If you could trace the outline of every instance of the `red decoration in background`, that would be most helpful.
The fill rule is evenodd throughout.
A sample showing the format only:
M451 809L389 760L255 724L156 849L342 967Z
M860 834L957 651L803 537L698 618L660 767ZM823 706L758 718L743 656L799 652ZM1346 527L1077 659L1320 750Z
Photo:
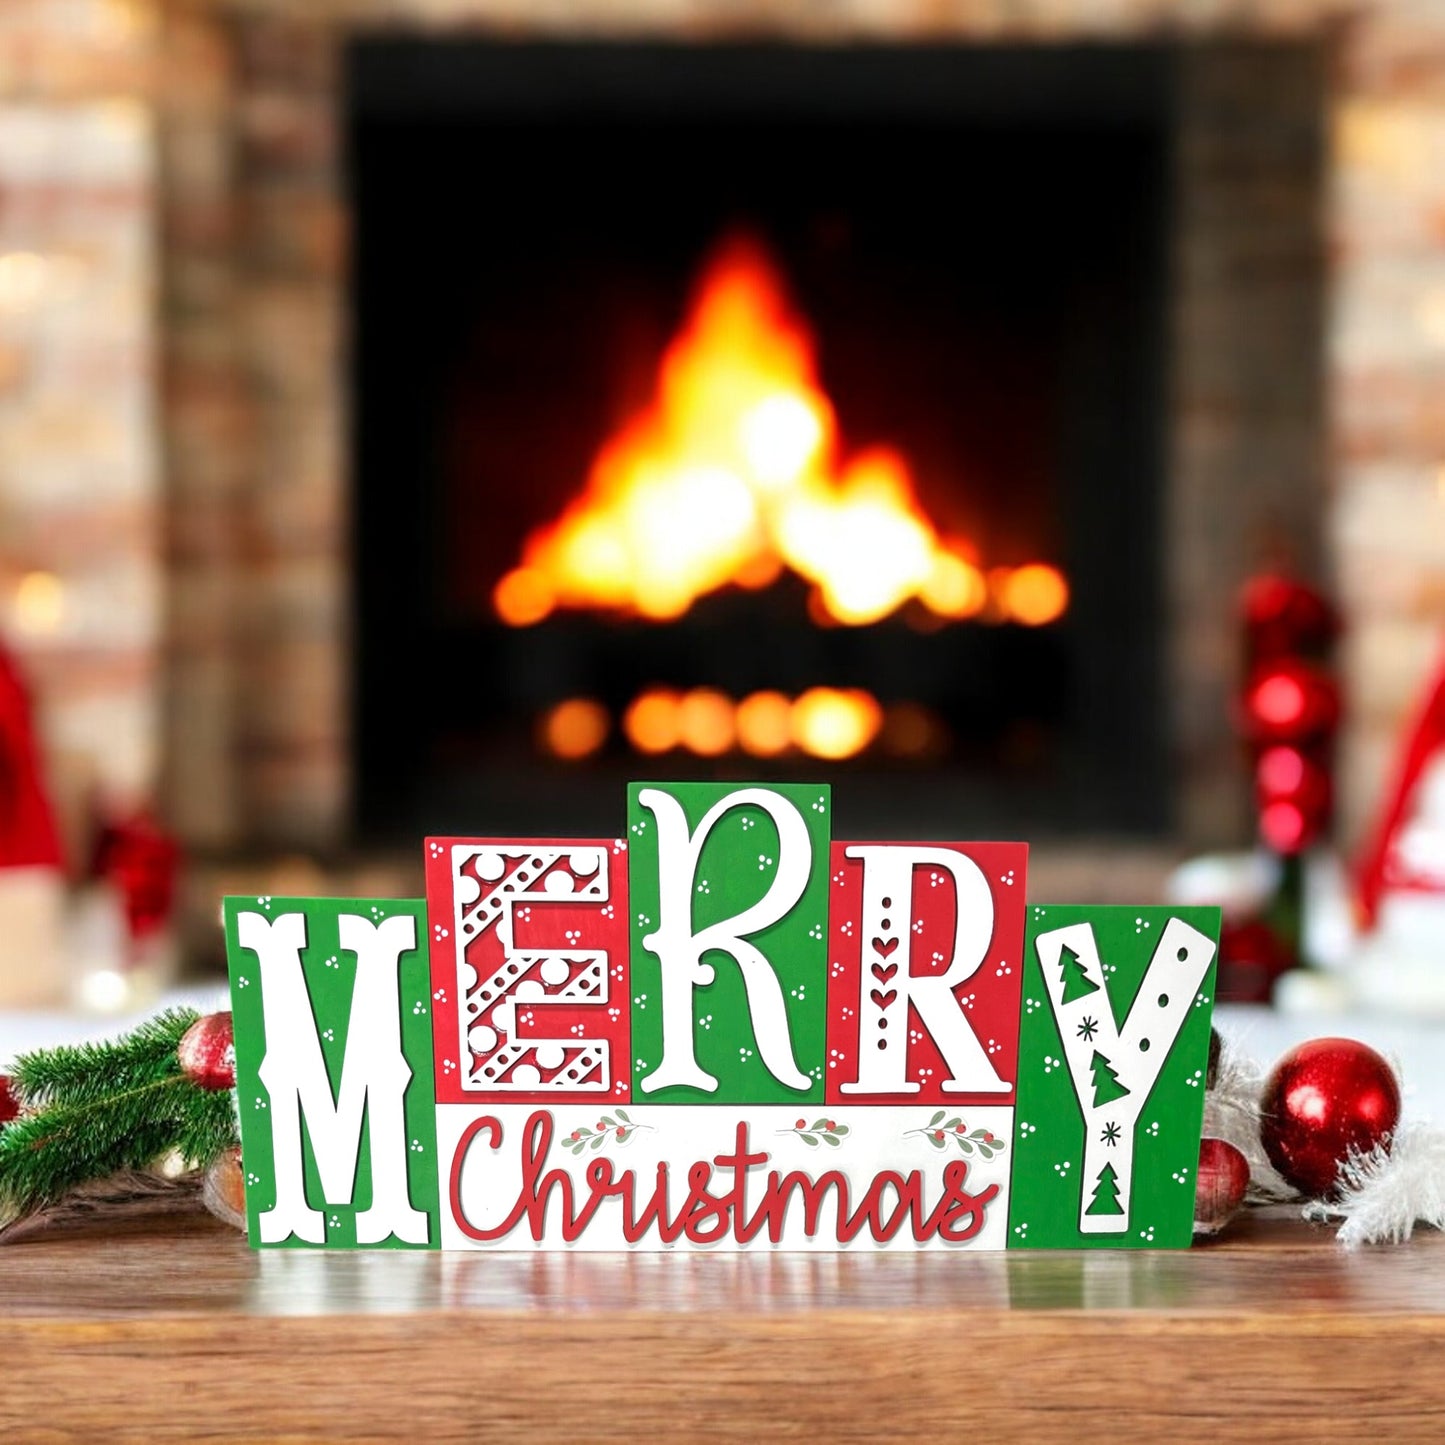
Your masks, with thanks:
M19 1101L13 1089L12 1082L8 1075L0 1075L0 1126L18 1117L21 1111Z
M1250 1173L1248 1161L1238 1148L1223 1140L1206 1137L1201 1142L1195 1194L1194 1231L1195 1235L1211 1235L1219 1231L1242 1205L1249 1183Z
M6 651L0 646L0 867L46 866L56 868L61 867L61 851L51 806L42 781L39 752L31 721L31 711L26 691Z
M1445 662L1441 664L1426 692L1423 706L1406 738L1395 779L1388 793L1376 827L1358 865L1358 898L1364 926L1373 927L1382 894L1388 886L1416 887L1422 891L1439 891L1441 880L1428 878L1415 879L1389 876L1393 862L1394 842L1407 818L1415 793L1431 760L1445 748Z
M143 942L161 931L172 917L180 858L179 846L144 812L129 819L105 824L95 845L91 875L112 884L122 896L129 935L133 942Z
M233 1088L236 1080L236 1068L232 1014L229 1010L199 1017L183 1034L177 1047L177 1058L184 1076L201 1089L212 1092Z
M1310 1197L1326 1197L1336 1190L1340 1165L1352 1151L1367 1153L1391 1138L1400 1114L1400 1087L1389 1065L1376 1051L1356 1041L1337 1037L1307 1041L1285 1055L1276 1065L1265 1084L1261 1100L1261 1140L1273 1166L1287 1182Z

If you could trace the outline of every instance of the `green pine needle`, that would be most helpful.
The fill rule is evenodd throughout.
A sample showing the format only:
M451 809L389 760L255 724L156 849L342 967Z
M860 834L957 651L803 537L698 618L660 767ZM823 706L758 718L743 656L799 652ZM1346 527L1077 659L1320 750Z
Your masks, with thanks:
M111 1041L61 1046L20 1055L11 1072L20 1101L28 1109L40 1109L52 1104L81 1105L178 1074L176 1051L182 1036L200 1015L193 1009L171 1009L144 1023L124 1037Z
M64 1047L30 1053L16 1061L14 1077L27 1113L0 1128L0 1221L16 1218L55 1202L77 1186L128 1169L147 1169L169 1154L178 1155L186 1168L202 1168L238 1141L231 1091L205 1091L184 1076L175 1051L181 1037L198 1015L192 1010L171 1010L114 1042Z

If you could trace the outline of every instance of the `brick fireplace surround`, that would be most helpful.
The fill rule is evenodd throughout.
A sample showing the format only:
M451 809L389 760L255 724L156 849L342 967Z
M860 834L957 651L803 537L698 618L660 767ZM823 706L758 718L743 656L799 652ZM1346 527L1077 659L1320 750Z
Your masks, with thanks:
M1324 578L1340 598L1350 626L1344 656L1349 722L1342 742L1342 837L1358 834L1445 621L1445 2L1344 5L1327 0L839 0L826 6L748 3L748 0L9 0L0 8L0 621L22 652L38 696L58 797L73 827L95 789L155 795L202 865L193 889L201 915L213 911L214 887L280 874L295 885L320 881L294 860L348 855L350 780L345 334L348 217L342 193L339 96L341 41L364 28L541 38L796 39L815 43L1181 41L1167 503L1172 742L1183 786L1171 854L1246 839L1245 794L1226 721L1235 657L1229 602L1267 526L1293 535L1305 570ZM1103 896L1139 882L1167 853L1134 857L1128 885L1086 873L1080 850L1039 857L1052 886ZM335 887L385 881L350 864L329 875Z

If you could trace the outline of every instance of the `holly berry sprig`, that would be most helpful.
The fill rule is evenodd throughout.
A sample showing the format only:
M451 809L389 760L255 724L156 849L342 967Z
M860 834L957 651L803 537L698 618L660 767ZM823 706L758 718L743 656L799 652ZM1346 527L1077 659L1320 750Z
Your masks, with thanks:
M570 1135L562 1140L562 1145L578 1156L587 1149L599 1149L610 1139L619 1144L626 1144L639 1131L653 1127L634 1123L625 1110L619 1108L611 1115L603 1115L597 1122L595 1129L582 1126L572 1131Z
M986 1129L981 1128L970 1131L966 1123L960 1116L946 1117L947 1110L938 1110L925 1126L905 1131L903 1137L918 1135L924 1137L932 1148L942 1150L948 1148L951 1142L964 1155L970 1156L976 1153L988 1161L1005 1149L1006 1143Z
M792 1129L777 1130L778 1134L792 1134L799 1138L807 1145L817 1147L820 1141L834 1147L840 1147L842 1138L848 1135L850 1131L848 1125L841 1125L830 1119L820 1118L809 1124L801 1117Z

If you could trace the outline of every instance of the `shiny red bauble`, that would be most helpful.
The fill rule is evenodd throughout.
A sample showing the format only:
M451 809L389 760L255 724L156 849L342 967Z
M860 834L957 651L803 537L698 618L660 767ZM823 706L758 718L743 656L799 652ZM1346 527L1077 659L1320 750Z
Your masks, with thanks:
M1250 1172L1247 1160L1240 1150L1222 1139L1206 1137L1201 1142L1196 1182L1193 1231L1197 1235L1212 1235L1222 1228L1241 1206L1249 1184Z
M0 1074L0 1126L16 1118L21 1112L19 1100L14 1091L11 1079L7 1075Z
M191 1082L208 1091L217 1091L234 1087L236 1076L232 1014L228 1011L204 1016L196 1020L184 1033L177 1048L177 1056L183 1073Z
M1261 1100L1261 1140L1273 1166L1288 1183L1310 1197L1326 1197L1336 1190L1340 1165L1352 1151L1366 1153L1389 1140L1399 1120L1400 1088L1391 1067L1376 1051L1357 1041L1339 1038L1322 1038L1303 1043L1285 1055L1276 1065L1265 1084Z

